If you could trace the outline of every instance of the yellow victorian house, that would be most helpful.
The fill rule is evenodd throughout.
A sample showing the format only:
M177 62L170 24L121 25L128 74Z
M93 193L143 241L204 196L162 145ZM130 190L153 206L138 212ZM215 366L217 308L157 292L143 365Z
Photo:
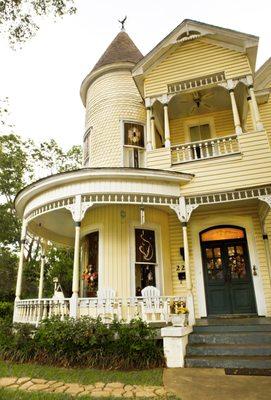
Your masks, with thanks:
M16 196L16 209L23 222L21 253L17 280L14 321L35 323L56 313L77 318L84 315L105 317L109 315L126 320L138 315L151 322L169 322L173 303L182 302L189 311L189 327L165 328L162 334L176 344L177 358L183 353L187 342L186 366L256 365L271 368L271 311L271 149L271 58L255 73L258 37L191 20L184 20L144 57L124 30L119 33L82 83L80 93L86 112L84 142L84 164L80 170L49 176L26 187ZM42 297L45 248L41 264L40 284L36 299L22 300L23 258L26 231L47 241L66 246L74 246L74 262L71 300L57 292L51 300ZM164 339L169 366L183 365L170 352L169 340ZM216 342L231 345L217 354L212 346ZM253 350L256 342L265 346L259 354ZM244 344L251 344L250 354L241 349ZM245 358L254 355L253 362Z

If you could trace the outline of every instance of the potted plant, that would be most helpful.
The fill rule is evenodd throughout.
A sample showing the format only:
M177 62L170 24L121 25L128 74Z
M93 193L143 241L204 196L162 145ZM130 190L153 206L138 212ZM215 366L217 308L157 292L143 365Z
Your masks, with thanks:
M171 321L173 326L178 326L183 327L188 325L188 314L189 312L184 301L174 301L172 306L171 309Z

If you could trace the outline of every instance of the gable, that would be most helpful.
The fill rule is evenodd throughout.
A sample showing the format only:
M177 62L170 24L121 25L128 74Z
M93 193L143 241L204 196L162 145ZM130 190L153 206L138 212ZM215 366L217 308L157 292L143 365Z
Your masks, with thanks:
M243 53L234 50L221 47L215 44L207 43L201 40L195 40L177 46L176 50L166 56L153 68L148 72L146 70L146 77L144 83L144 92L146 97L167 93L168 91L167 85L191 78L195 78L224 71L226 79L252 74L251 68L247 56Z

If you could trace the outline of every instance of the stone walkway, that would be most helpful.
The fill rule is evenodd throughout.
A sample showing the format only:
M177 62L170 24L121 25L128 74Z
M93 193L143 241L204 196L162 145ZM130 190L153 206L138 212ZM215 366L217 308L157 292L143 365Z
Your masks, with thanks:
M44 379L40 379L25 377L18 378L16 377L7 377L3 378L0 378L0 388L16 389L31 392L65 393L78 397L84 396L99 397L107 397L109 396L127 398L163 398L173 393L168 392L161 386L151 386L127 385L117 382L108 383L98 382L92 385L83 385L75 383L66 383L53 380L49 381Z
M225 375L224 369L185 368L173 369L164 369L164 382L165 388L174 392L177 396L183 400L249 400L271 400L271 376L255 376Z

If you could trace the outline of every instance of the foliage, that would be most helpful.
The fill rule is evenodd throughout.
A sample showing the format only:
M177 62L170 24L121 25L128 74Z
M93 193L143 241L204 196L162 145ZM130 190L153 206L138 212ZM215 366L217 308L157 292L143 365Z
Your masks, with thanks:
M132 320L128 325L116 321L109 326L99 319L83 318L76 320L69 318L62 321L57 317L43 321L37 329L27 325L16 324L15 329L11 329L9 343L0 339L0 354L3 359L22 362L33 361L42 364L65 366L83 366L106 369L119 369L126 370L131 369L152 368L163 366L164 361L162 348L154 336L154 332L142 320Z
M0 319L4 320L6 319L10 320L12 319L13 311L13 303L11 302L0 302Z
M20 44L26 41L35 35L39 28L39 24L41 21L41 17L48 16L55 18L63 17L65 15L70 15L76 13L76 8L74 5L74 0L0 0L0 33L6 35L11 46L14 47L15 44Z
M0 300L11 300L14 296L14 292L21 225L21 221L17 218L14 206L14 200L16 193L28 183L45 175L76 169L81 166L81 146L74 146L66 152L53 140L37 144L30 140L23 141L20 137L13 134L0 136L0 219L1 223L0 236ZM52 295L52 278L55 276L59 277L65 293L70 294L71 271L73 256L73 251L51 247L48 254L48 262L45 277L45 293ZM40 251L39 240L32 236L27 236L23 288L25 296L31 297L36 296L39 276L40 260Z

